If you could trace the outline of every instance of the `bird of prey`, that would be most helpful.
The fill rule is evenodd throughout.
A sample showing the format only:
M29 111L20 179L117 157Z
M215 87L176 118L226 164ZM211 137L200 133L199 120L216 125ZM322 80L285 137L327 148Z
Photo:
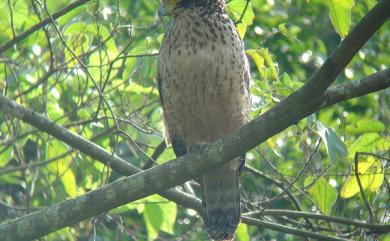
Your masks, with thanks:
M157 80L162 105L167 141L171 143L177 157L184 155L198 145L215 141L232 131L244 125L248 120L250 104L249 81L250 77L249 68L242 41L232 20L228 17L224 0L164 0L159 12L168 12L171 16L172 20L165 33L159 54ZM240 211L239 176L245 158L241 157L233 160L201 177L202 216L207 230L211 238L217 240L232 240L236 229L241 217Z

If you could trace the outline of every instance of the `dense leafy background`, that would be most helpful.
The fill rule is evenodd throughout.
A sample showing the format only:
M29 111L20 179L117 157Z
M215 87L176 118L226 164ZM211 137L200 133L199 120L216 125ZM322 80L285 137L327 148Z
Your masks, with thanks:
M99 0L84 4L0 54L0 89L3 94L32 109L124 158L139 167L152 164L150 158L154 153L158 164L174 158L171 147L158 156L155 148L163 143L163 126L155 77L158 50L169 19L159 20L156 13L160 3L156 0ZM272 199L282 191L270 179L286 184L293 182L291 192L298 200L302 210L361 220L369 220L369 213L361 197L353 172L355 152L362 151L387 157L390 144L388 129L390 120L389 102L389 89L327 108L289 128L247 154L247 164L267 175L268 179L245 170L242 176L244 211L254 210L262 206L281 209L297 209L286 195ZM228 10L245 42L252 69L253 118L263 113L302 85L320 65L348 32L377 1L371 0L360 1L320 0L275 1L271 0L229 0ZM0 113L0 220L4 221L50 205L70 197L74 197L96 188L119 177L108 168L29 125ZM195 212L180 207L158 196L153 195L47 236L44 240L201 240L208 239L201 220ZM37 1L11 0L0 2L0 44L5 43L46 17L71 3L69 0L43 1L45 8ZM386 178L390 168L384 159L364 154L359 160L364 190L379 222L389 222L389 184ZM341 83L358 79L390 66L390 25L388 22L358 54L336 82ZM303 240L294 236L240 224L237 240ZM358 233L329 223L314 222L329 234L348 232L357 240L375 240L376 236ZM291 220L280 217L267 220L301 228L306 227L303 220ZM390 240L390 236L381 236L380 240Z

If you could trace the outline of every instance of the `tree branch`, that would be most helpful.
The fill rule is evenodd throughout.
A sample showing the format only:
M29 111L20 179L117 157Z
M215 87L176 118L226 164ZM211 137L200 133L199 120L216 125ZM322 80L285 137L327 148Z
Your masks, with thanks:
M325 215L316 213L309 213L300 211L288 210L270 209L263 210L247 213L243 216L249 217L258 216L259 214L262 216L284 216L302 218L307 218L332 222L346 225L350 225L365 229L368 229L375 232L382 233L390 232L390 224L380 224L370 223L352 220L338 217L330 216Z
M158 193L164 190L203 174L209 170L217 167L254 147L319 109L323 99L317 97L322 95L340 72L350 61L355 54L389 17L390 11L390 1L382 0L367 14L345 39L324 64L311 78L308 83L261 116L239 129L202 149L130 177L126 177L74 199L70 199L0 225L0 231L4 240L16 240L33 239L119 206L154 193ZM123 160L107 153L100 147L92 143L87 142L81 137L70 132L58 125L52 124L34 111L26 109L14 102L0 95L0 109L7 113L27 122L90 155L89 147L94 147L96 152L90 156L108 164L123 173L137 172L139 169L123 163ZM176 191L168 190L164 194L171 193L171 200L184 196ZM200 203L191 197L188 204L196 206Z
M107 152L103 148L88 140L80 136L57 124L50 121L40 114L30 109L26 108L7 98L0 94L0 110L9 115L13 116L26 122L44 132L48 133L72 147L86 154L104 164L109 166L114 170L125 176L126 176L142 172L142 170L136 167L117 156ZM161 193L161 195L183 206L197 210L200 210L200 201L192 196L173 189L171 190L167 190Z
M323 234L306 231L302 230L303 229L289 227L278 224L273 223L256 219L248 217L244 217L243 216L242 221L250 225L257 226L257 227L266 228L285 233L287 233L296 235L309 238L315 238L316 240L333 241L348 241L348 239L341 238L333 236L323 235Z
M120 158L107 152L99 146L88 140L71 132L67 129L48 120L39 114L16 103L0 94L0 109L10 115L23 120L28 123L68 144L73 147L103 163L110 166L114 170L126 176L140 172L141 170ZM390 70L386 69L358 81L348 82L331 87L325 92L321 106L322 108L353 98L389 87L390 83ZM199 199L180 191L174 189L170 189L160 193L164 197L182 206L196 210L200 210L201 203ZM378 229L370 224L363 226L350 221L349 224L372 229ZM264 214L269 214L267 209ZM242 222L246 223L245 218ZM257 226L260 224L257 221Z
M381 90L388 88L390 85L390 69L385 69L360 80L356 81L351 81L328 88L324 95L323 102L320 107L322 108L333 105L333 104L364 95Z
M1 45L0 46L0 54L17 43L24 39L30 35L44 26L51 22L51 18L46 18L33 26L27 30L15 37L11 40ZM66 14L76 8L90 1L91 0L79 0L72 3L66 7L58 11L52 15L52 19L56 19Z

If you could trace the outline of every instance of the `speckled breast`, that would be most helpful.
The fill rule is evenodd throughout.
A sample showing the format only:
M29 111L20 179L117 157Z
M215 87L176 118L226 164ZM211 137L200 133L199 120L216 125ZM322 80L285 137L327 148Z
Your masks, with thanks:
M212 141L237 128L244 124L247 120L249 108L249 69L246 58L243 44L232 21L224 14L205 16L200 17L201 12L192 10L184 10L189 12L175 16L164 38L159 57L159 76L163 98L164 115L167 129L171 136L178 136L184 139L189 144L202 141Z

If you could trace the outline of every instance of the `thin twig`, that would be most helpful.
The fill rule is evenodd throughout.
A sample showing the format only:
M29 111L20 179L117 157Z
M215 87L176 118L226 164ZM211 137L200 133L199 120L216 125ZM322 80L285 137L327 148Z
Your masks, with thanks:
M306 231L301 229L295 228L290 227L265 221L252 218L248 217L243 217L242 220L247 224L251 225L265 228L270 229L281 232L286 233L292 234L304 237L313 238L318 239L316 240L333 241L348 241L348 239L341 238L333 236L323 235L323 234Z
M360 191L360 193L368 209L370 217L370 222L375 222L376 220L373 210L364 192L362 184L360 179L360 175L358 166L359 162L359 155L362 153L357 152L356 151L354 160L355 164L355 174Z
M246 0L246 4L244 9L238 21L234 23L236 24L234 25L236 25L242 22L244 16L246 12L248 7L251 0Z
M308 218L327 221L329 222L338 223L346 225L352 225L361 228L377 232L383 233L390 232L390 224L380 224L370 223L349 219L321 214L315 213L311 213L299 211L291 210L271 209L267 209L263 211L260 210L252 212L244 213L243 216L256 217L259 215L264 216L280 216L297 217Z

